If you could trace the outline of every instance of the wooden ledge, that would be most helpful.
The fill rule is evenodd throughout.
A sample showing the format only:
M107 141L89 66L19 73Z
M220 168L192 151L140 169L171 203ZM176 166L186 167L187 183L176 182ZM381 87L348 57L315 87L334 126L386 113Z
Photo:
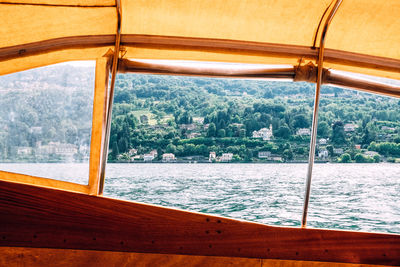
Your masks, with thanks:
M0 246L71 249L185 255L212 256L328 262L392 265L400 265L400 235L356 232L331 230L276 227L215 216L107 198L45 188L36 186L0 181Z

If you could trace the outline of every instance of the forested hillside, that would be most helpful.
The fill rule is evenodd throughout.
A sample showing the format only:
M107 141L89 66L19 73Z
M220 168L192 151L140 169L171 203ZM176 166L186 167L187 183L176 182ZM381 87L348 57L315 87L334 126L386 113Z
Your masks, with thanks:
M309 141L310 137L306 130L310 129L315 85L304 83L274 82L254 80L245 80L139 75L122 75L118 77L110 144L112 152L109 159L130 161L133 154L142 155L156 148L159 160L162 153L173 153L179 158L187 158L202 159L198 156L208 157L210 152L216 152L216 156L225 153L233 153L233 161L259 161L258 152L272 152L270 158L284 161L307 160ZM361 155L374 142L372 148L385 156L400 157L398 141L399 119L399 100L330 87L323 87L321 100L318 133L318 139L322 139L318 146L317 153L327 151L328 155L322 155L323 160L340 161L344 155L343 161L372 161L373 154ZM264 128L268 129L271 124L273 135L269 140L254 138L254 132ZM144 121L139 118L145 114ZM379 155L374 161L380 161ZM351 156L348 160L346 152Z
M0 77L0 160L8 162L31 161L57 161L62 160L63 153L55 153L54 149L62 150L69 149L74 159L79 161L88 156L88 147L90 143L90 139L92 120L92 110L94 75L94 68L75 67L67 65L55 65ZM53 147L49 147L48 143L54 143ZM64 143L64 147L59 146Z
M256 80L244 80L142 75L119 75L116 84L110 142L109 160L124 162L161 161L165 153L174 154L172 161L231 161L236 162L307 161L313 103L314 85L305 83L271 82ZM94 69L64 65L49 67L0 77L0 161L43 161L62 160L68 153L55 152L50 155L44 155L52 149L68 148L72 160L77 161L87 159L90 136L94 75ZM321 97L318 136L317 159L325 161L366 162L385 160L393 161L400 156L400 105L397 99L377 96L324 86Z

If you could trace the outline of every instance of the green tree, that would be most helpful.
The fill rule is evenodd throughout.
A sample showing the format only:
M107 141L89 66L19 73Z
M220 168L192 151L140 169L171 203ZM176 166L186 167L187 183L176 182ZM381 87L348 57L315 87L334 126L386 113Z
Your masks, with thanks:
M333 151L334 149L332 145L327 145L326 148L329 153L330 156L333 156L334 155Z
M343 122L339 121L337 121L333 124L332 128L332 132L331 141L335 144L339 145L341 144L345 144L346 142Z
M241 138L245 138L246 136L246 130L244 129L240 129L239 132L239 137Z
M111 154L113 159L116 159L119 153L119 151L118 146L116 141L112 143L112 147Z
M225 129L219 129L218 132L218 137L223 138L225 137Z
M366 158L362 155L363 154L357 153L354 158L355 162L358 163L364 163L366 162Z
M168 144L165 151L167 152L165 153L171 153L176 154L177 150L176 146L172 144Z
M118 148L120 153L122 153L127 152L128 148L128 142L126 138L124 137L120 139L119 138L118 144Z
M351 158L350 154L346 153L342 154L342 155L340 159L340 162L343 163L349 163L351 162Z
M210 123L207 131L207 136L210 137L215 137L216 133L216 125L214 123Z
M309 123L310 123L306 116L303 114L299 114L295 116L294 116L292 125L293 125L294 128L305 128L309 127Z
M377 127L372 123L374 122L369 122L364 129L362 138L361 143L365 145L369 145L371 142L376 140L377 134Z
M282 139L287 139L289 138L291 133L289 127L286 125L282 125L282 126L278 128L278 130L274 132L274 135L277 137L284 138Z
M293 160L293 153L291 149L285 149L283 153L283 158L284 156L285 160Z
M381 162L381 159L379 155L374 155L373 158L374 162L377 163Z
M325 138L329 136L329 126L327 122L326 121L322 121L318 123L318 128L317 130L318 136L323 137Z

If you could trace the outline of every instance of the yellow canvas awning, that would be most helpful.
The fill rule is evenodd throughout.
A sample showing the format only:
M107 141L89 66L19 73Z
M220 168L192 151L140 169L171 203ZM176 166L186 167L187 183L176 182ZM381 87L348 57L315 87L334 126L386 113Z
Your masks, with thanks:
M321 29L327 14L333 5L331 0L279 0L228 0L121 0L122 17L121 22L121 44L124 49L124 58L147 59L195 60L204 61L299 65L299 61L316 60ZM0 30L0 74L4 74L54 63L72 60L88 60L100 57L114 46L118 20L116 1L107 0L15 0L0 3L0 12L2 19ZM330 26L326 41L324 67L391 78L400 79L400 0L377 1L373 0L344 0Z

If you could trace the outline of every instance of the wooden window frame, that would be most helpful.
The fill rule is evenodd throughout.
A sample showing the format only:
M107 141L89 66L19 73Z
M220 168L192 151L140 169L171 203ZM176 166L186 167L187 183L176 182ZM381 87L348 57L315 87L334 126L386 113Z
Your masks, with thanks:
M91 140L90 151L88 184L84 185L70 182L62 181L51 178L46 178L11 172L4 171L0 170L0 180L34 185L43 187L47 187L94 195L98 195L100 176L100 166L102 158L105 139L105 130L108 96L108 90L110 67L111 66L109 57L103 57L96 60L95 77L95 82L93 104Z

